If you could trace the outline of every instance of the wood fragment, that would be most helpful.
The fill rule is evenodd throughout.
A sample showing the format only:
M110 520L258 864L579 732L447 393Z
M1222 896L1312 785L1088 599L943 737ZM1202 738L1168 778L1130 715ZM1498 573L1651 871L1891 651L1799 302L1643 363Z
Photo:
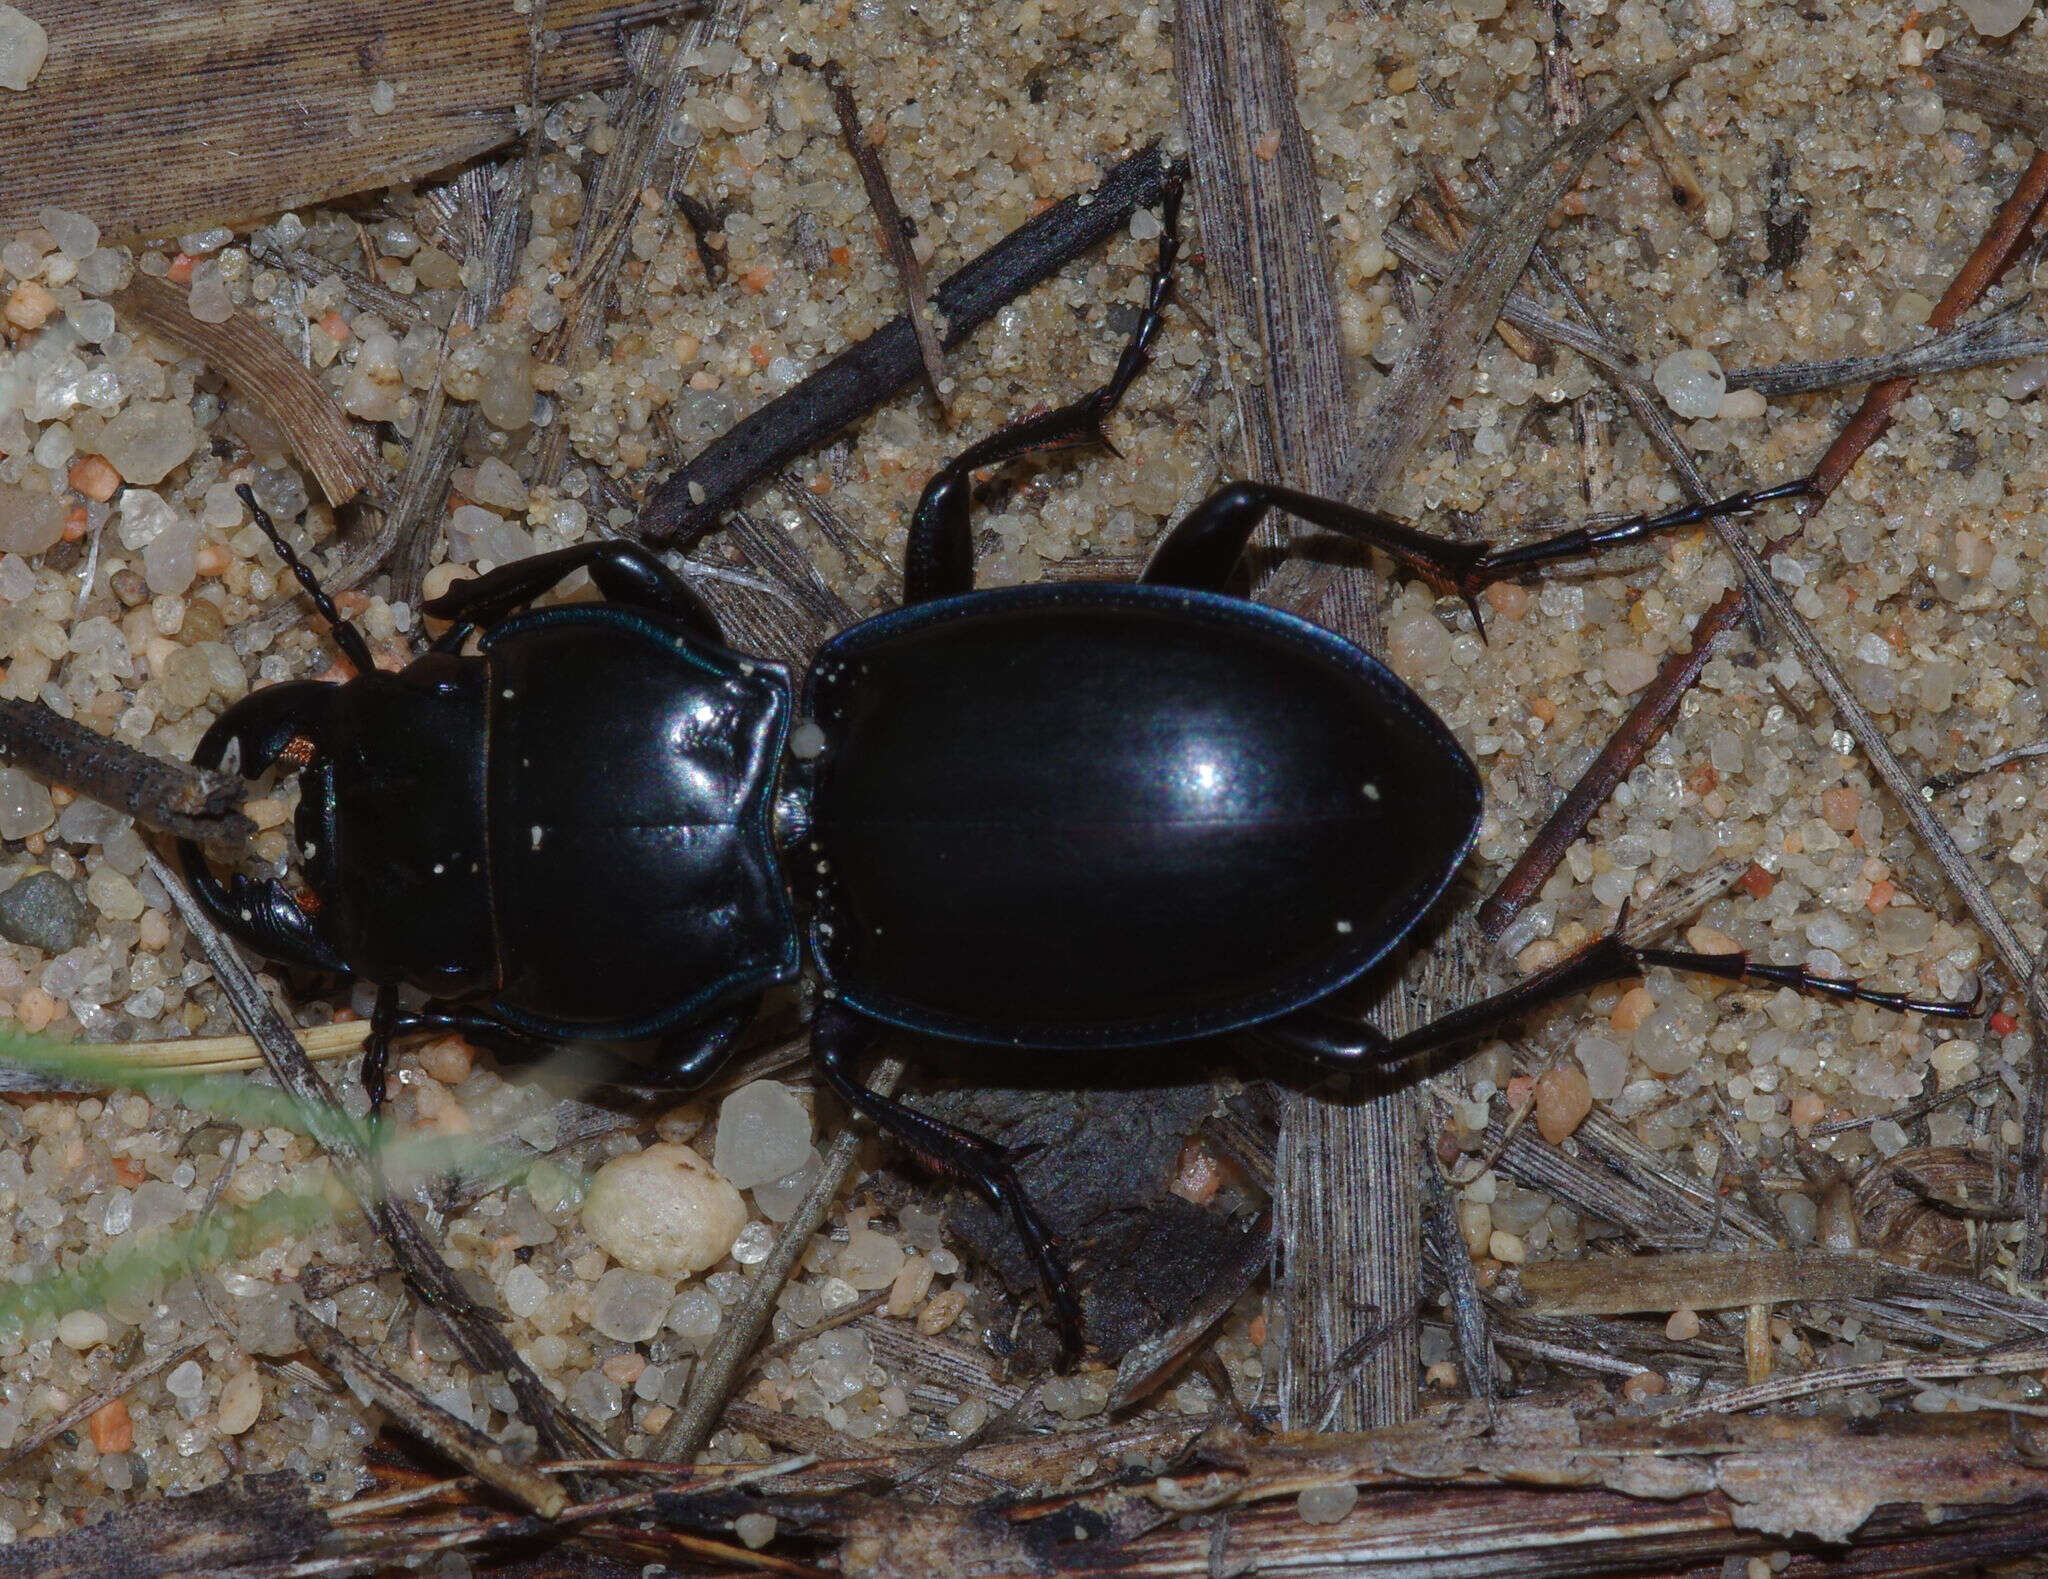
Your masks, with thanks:
M44 783L61 786L128 815L146 827L183 839L238 844L255 837L256 827L240 810L247 788L239 778L148 755L54 712L41 702L0 697L0 762L23 770Z
M1770 1253L1682 1252L1624 1256L1591 1256L1575 1261L1530 1262L1521 1269L1521 1285L1534 1313L1556 1315L1604 1315L1666 1313L1685 1307L1698 1311L1764 1306L1790 1301L1877 1297L1886 1287L1887 1265L1874 1257L1813 1251Z
M944 392L945 372L942 349L931 321L928 290L923 268L911 246L904 219L874 145L866 136L850 84L836 61L825 61L817 70L832 96L844 144L858 171L892 265L896 270L927 382L945 425L950 428L952 420Z
M345 1380L354 1392L389 1413L400 1425L436 1451L540 1517L551 1519L561 1516L572 1500L562 1485L507 1459L503 1449L480 1431L439 1407L406 1383L374 1363L337 1331L302 1305L293 1309L297 1334L313 1357Z
M1652 684L1643 692L1621 724L1479 909L1477 920L1480 929L1496 939L1541 890L1571 845L1584 835L1593 818L1667 728L1710 657L1718 639L1739 624L1747 601L1741 589L1730 589L1697 621L1688 650L1665 660Z
M514 139L526 90L530 52L527 21L499 0L386 0L372 8L333 6L314 0L150 0L111 6L96 0L39 0L34 15L50 35L49 57L31 88L0 101L0 143L16 149L74 150L76 157L8 160L0 169L0 233L31 228L41 207L53 205L91 215L112 238L134 238L250 221L451 168ZM614 85L624 76L623 31L684 10L678 0L552 0L540 91L547 102ZM394 95L388 113L376 113L371 92L382 82Z
M1271 0L1185 0L1177 16L1176 70L1190 147L1193 201L1220 347L1249 342L1258 360L1233 376L1243 473L1339 497L1354 436L1327 263L1323 216L1313 158L1298 110L1291 37ZM1421 1290L1417 1180L1420 1128L1412 1093L1395 1089L1347 1103L1292 1089L1283 1094L1274 1204L1278 1239L1288 1248L1278 1274L1283 1342L1278 1392L1282 1419L1304 1425L1325 1395L1336 1359L1390 1311L1415 1309ZM1370 651L1382 650L1376 582L1354 552L1318 566L1292 558L1257 589L1261 599L1306 615ZM1344 1396L1343 1424L1405 1419L1416 1406L1415 1344L1405 1339L1376 1347ZM1427 1019L1431 1007L1403 986L1379 1020L1390 1031ZM1270 548L1292 530L1268 521L1256 541Z
M1127 1350L1118 1363L1116 1381L1108 1407L1116 1412L1144 1398L1164 1383L1270 1265L1277 1246L1273 1213L1270 1205L1241 1235L1201 1298L1163 1331Z
M916 376L920 367L914 331L906 318L898 317L748 416L669 476L650 499L634 531L656 544L690 540L711 529L746 490L857 420ZM1067 198L1019 227L942 283L934 300L947 325L942 344L955 347L1006 303L1037 285L1123 227L1137 208L1160 200L1170 177L1168 162L1155 144L1126 157L1090 192Z
M207 323L191 315L186 292L164 279L137 272L129 286L113 300L120 314L203 358L272 419L296 455L312 473L329 504L338 507L380 484L379 468L356 437L349 420L323 384L291 354L266 323L247 309L236 309L224 323Z

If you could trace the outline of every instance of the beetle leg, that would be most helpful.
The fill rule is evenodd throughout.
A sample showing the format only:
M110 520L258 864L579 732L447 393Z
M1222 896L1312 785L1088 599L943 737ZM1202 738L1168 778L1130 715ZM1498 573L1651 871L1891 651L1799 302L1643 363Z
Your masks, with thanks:
M580 544L508 563L478 577L456 582L447 593L422 605L422 612L462 627L493 624L542 594L579 569L587 569L606 600L664 613L709 642L724 646L724 637L713 614L695 592L653 553L637 543L607 540Z
M400 1033L398 985L394 982L379 984L361 1071L362 1082L370 1100L370 1116L373 1121L380 1116L386 1093L388 1063L392 1040Z
M1442 591L1463 596L1478 621L1477 593L1493 582L1556 562L1593 556L1602 551L1715 518L1745 514L1775 500L1812 493L1814 484L1804 479L1650 517L1635 517L1599 528L1577 528L1503 549L1484 542L1460 542L1429 533L1382 513L1267 483L1241 482L1225 486L1197 505L1160 541L1141 581L1216 591L1228 578L1268 508L1278 507L1313 524L1376 547L1410 567Z
M1163 203L1161 232L1146 306L1108 382L1066 406L1018 421L983 439L953 459L928 482L913 515L905 556L904 603L910 604L973 591L974 575L970 512L973 471L1026 455L1094 444L1112 449L1104 426L1122 398L1150 362L1149 348L1161 329L1179 246L1179 186L1168 187Z
M972 1188L996 1213L1009 1215L1030 1255L1051 1308L1062 1345L1063 1363L1069 1368L1078 1361L1084 1344L1081 1306L1056 1237L1035 1210L1013 1169L1018 1154L984 1137L937 1120L866 1088L854 1075L854 1064L879 1038L880 1027L832 1002L820 1006L812 1027L812 1053L821 1075L842 1100L906 1146L932 1172Z
M1967 1003L1924 999L1866 988L1855 980L1815 976L1800 966L1780 966L1753 960L1744 952L1710 954L1634 946L1624 941L1618 928L1568 958L1495 995L1453 1011L1401 1037L1390 1039L1370 1026L1316 1006L1260 1029L1267 1035L1315 1062L1336 1068L1398 1062L1481 1035L1541 1007L1603 983L1632 978L1658 966L1730 980L1768 982L1839 1001L1860 1002L1896 1012L1960 1019L1975 1016L1981 1005L1981 992Z

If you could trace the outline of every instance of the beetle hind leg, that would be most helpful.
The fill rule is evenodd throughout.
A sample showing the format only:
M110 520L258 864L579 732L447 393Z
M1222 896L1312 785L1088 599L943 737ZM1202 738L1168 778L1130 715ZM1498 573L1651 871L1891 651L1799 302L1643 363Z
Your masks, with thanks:
M1452 1011L1400 1037L1391 1038L1362 1022L1316 1004L1261 1029L1265 1035L1323 1067L1354 1068L1406 1061L1492 1031L1535 1010L1600 984L1633 978L1656 966L1738 982L1769 983L1841 1002L1859 1002L1890 1011L1957 1019L1973 1017L1981 1009L1981 993L1966 1003L1927 999L1865 987L1853 979L1815 976L1802 966L1780 966L1753 959L1745 952L1710 954L1636 946L1624 940L1625 911L1616 928L1566 959L1494 995Z
M929 481L913 514L905 556L904 603L910 604L973 591L974 573L970 514L973 471L1022 456L1098 443L1112 449L1104 426L1126 392L1150 363L1150 347L1160 331L1179 247L1179 187L1169 186L1163 204L1161 232L1147 303L1108 382L1064 407L1020 420L983 439L953 459Z
M907 1147L930 1171L973 1189L997 1214L1009 1216L1031 1257L1061 1339L1063 1367L1072 1368L1084 1349L1081 1305L1057 1239L1035 1209L1014 1170L1021 1153L917 1111L868 1089L854 1075L854 1065L879 1037L880 1027L831 1002L820 1006L812 1028L812 1054L820 1073L839 1097Z

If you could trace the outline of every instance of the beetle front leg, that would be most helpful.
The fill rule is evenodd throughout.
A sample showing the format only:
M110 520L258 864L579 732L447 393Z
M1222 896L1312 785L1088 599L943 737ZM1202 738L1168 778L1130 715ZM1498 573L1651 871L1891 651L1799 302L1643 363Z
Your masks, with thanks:
M648 548L618 539L579 544L496 567L484 575L455 583L447 593L424 604L421 612L456 626L443 641L454 638L457 648L471 626L492 625L584 568L607 600L670 615L692 633L722 647L725 639L714 615L692 589Z
M1066 1369L1078 1362L1083 1348L1082 1309L1056 1237L1036 1212L1013 1168L1019 1154L982 1136L937 1120L868 1089L855 1077L854 1065L878 1041L882 1027L830 1001L821 1005L813 1022L811 1048L819 1072L842 1100L906 1146L932 1172L972 1188L996 1213L1009 1215L1032 1260L1054 1316Z
M926 486L914 513L905 554L904 603L909 604L970 592L975 588L970 512L973 471L1022 456L1093 444L1110 447L1104 426L1131 385L1150 363L1149 347L1160 331L1179 246L1179 186L1168 187L1162 209L1162 229L1146 306L1108 383L1064 407L1021 420L979 441L947 464Z

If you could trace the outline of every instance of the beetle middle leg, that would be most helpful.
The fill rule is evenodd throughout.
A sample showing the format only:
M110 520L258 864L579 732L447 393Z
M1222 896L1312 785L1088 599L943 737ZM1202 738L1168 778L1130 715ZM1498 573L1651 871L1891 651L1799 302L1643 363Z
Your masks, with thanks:
M1172 185L1164 195L1161 232L1146 306L1108 382L1064 407L1021 420L986 437L950 461L928 483L913 514L905 555L904 602L910 604L970 592L975 588L970 515L973 471L1026 455L1092 444L1109 445L1103 424L1150 361L1150 347L1160 331L1179 247L1179 186Z
M974 1133L943 1122L868 1089L855 1076L855 1064L879 1039L883 1027L832 1002L821 1003L812 1024L811 1049L819 1072L842 1100L901 1142L931 1171L972 1188L996 1213L1009 1216L1026 1247L1050 1303L1067 1365L1079 1359L1084 1339L1081 1306L1055 1235L1036 1212L1013 1168L1021 1154Z
M1814 484L1805 478L1653 516L1636 516L1601 527L1575 528L1509 547L1449 540L1375 511L1272 484L1247 481L1226 485L1195 506L1159 543L1141 581L1204 590L1221 590L1268 510L1277 507L1313 524L1380 549L1413 569L1441 591L1463 596L1478 622L1477 593L1496 581L1561 561L1594 556L1603 551L1713 519L1746 514L1776 500L1810 494Z

